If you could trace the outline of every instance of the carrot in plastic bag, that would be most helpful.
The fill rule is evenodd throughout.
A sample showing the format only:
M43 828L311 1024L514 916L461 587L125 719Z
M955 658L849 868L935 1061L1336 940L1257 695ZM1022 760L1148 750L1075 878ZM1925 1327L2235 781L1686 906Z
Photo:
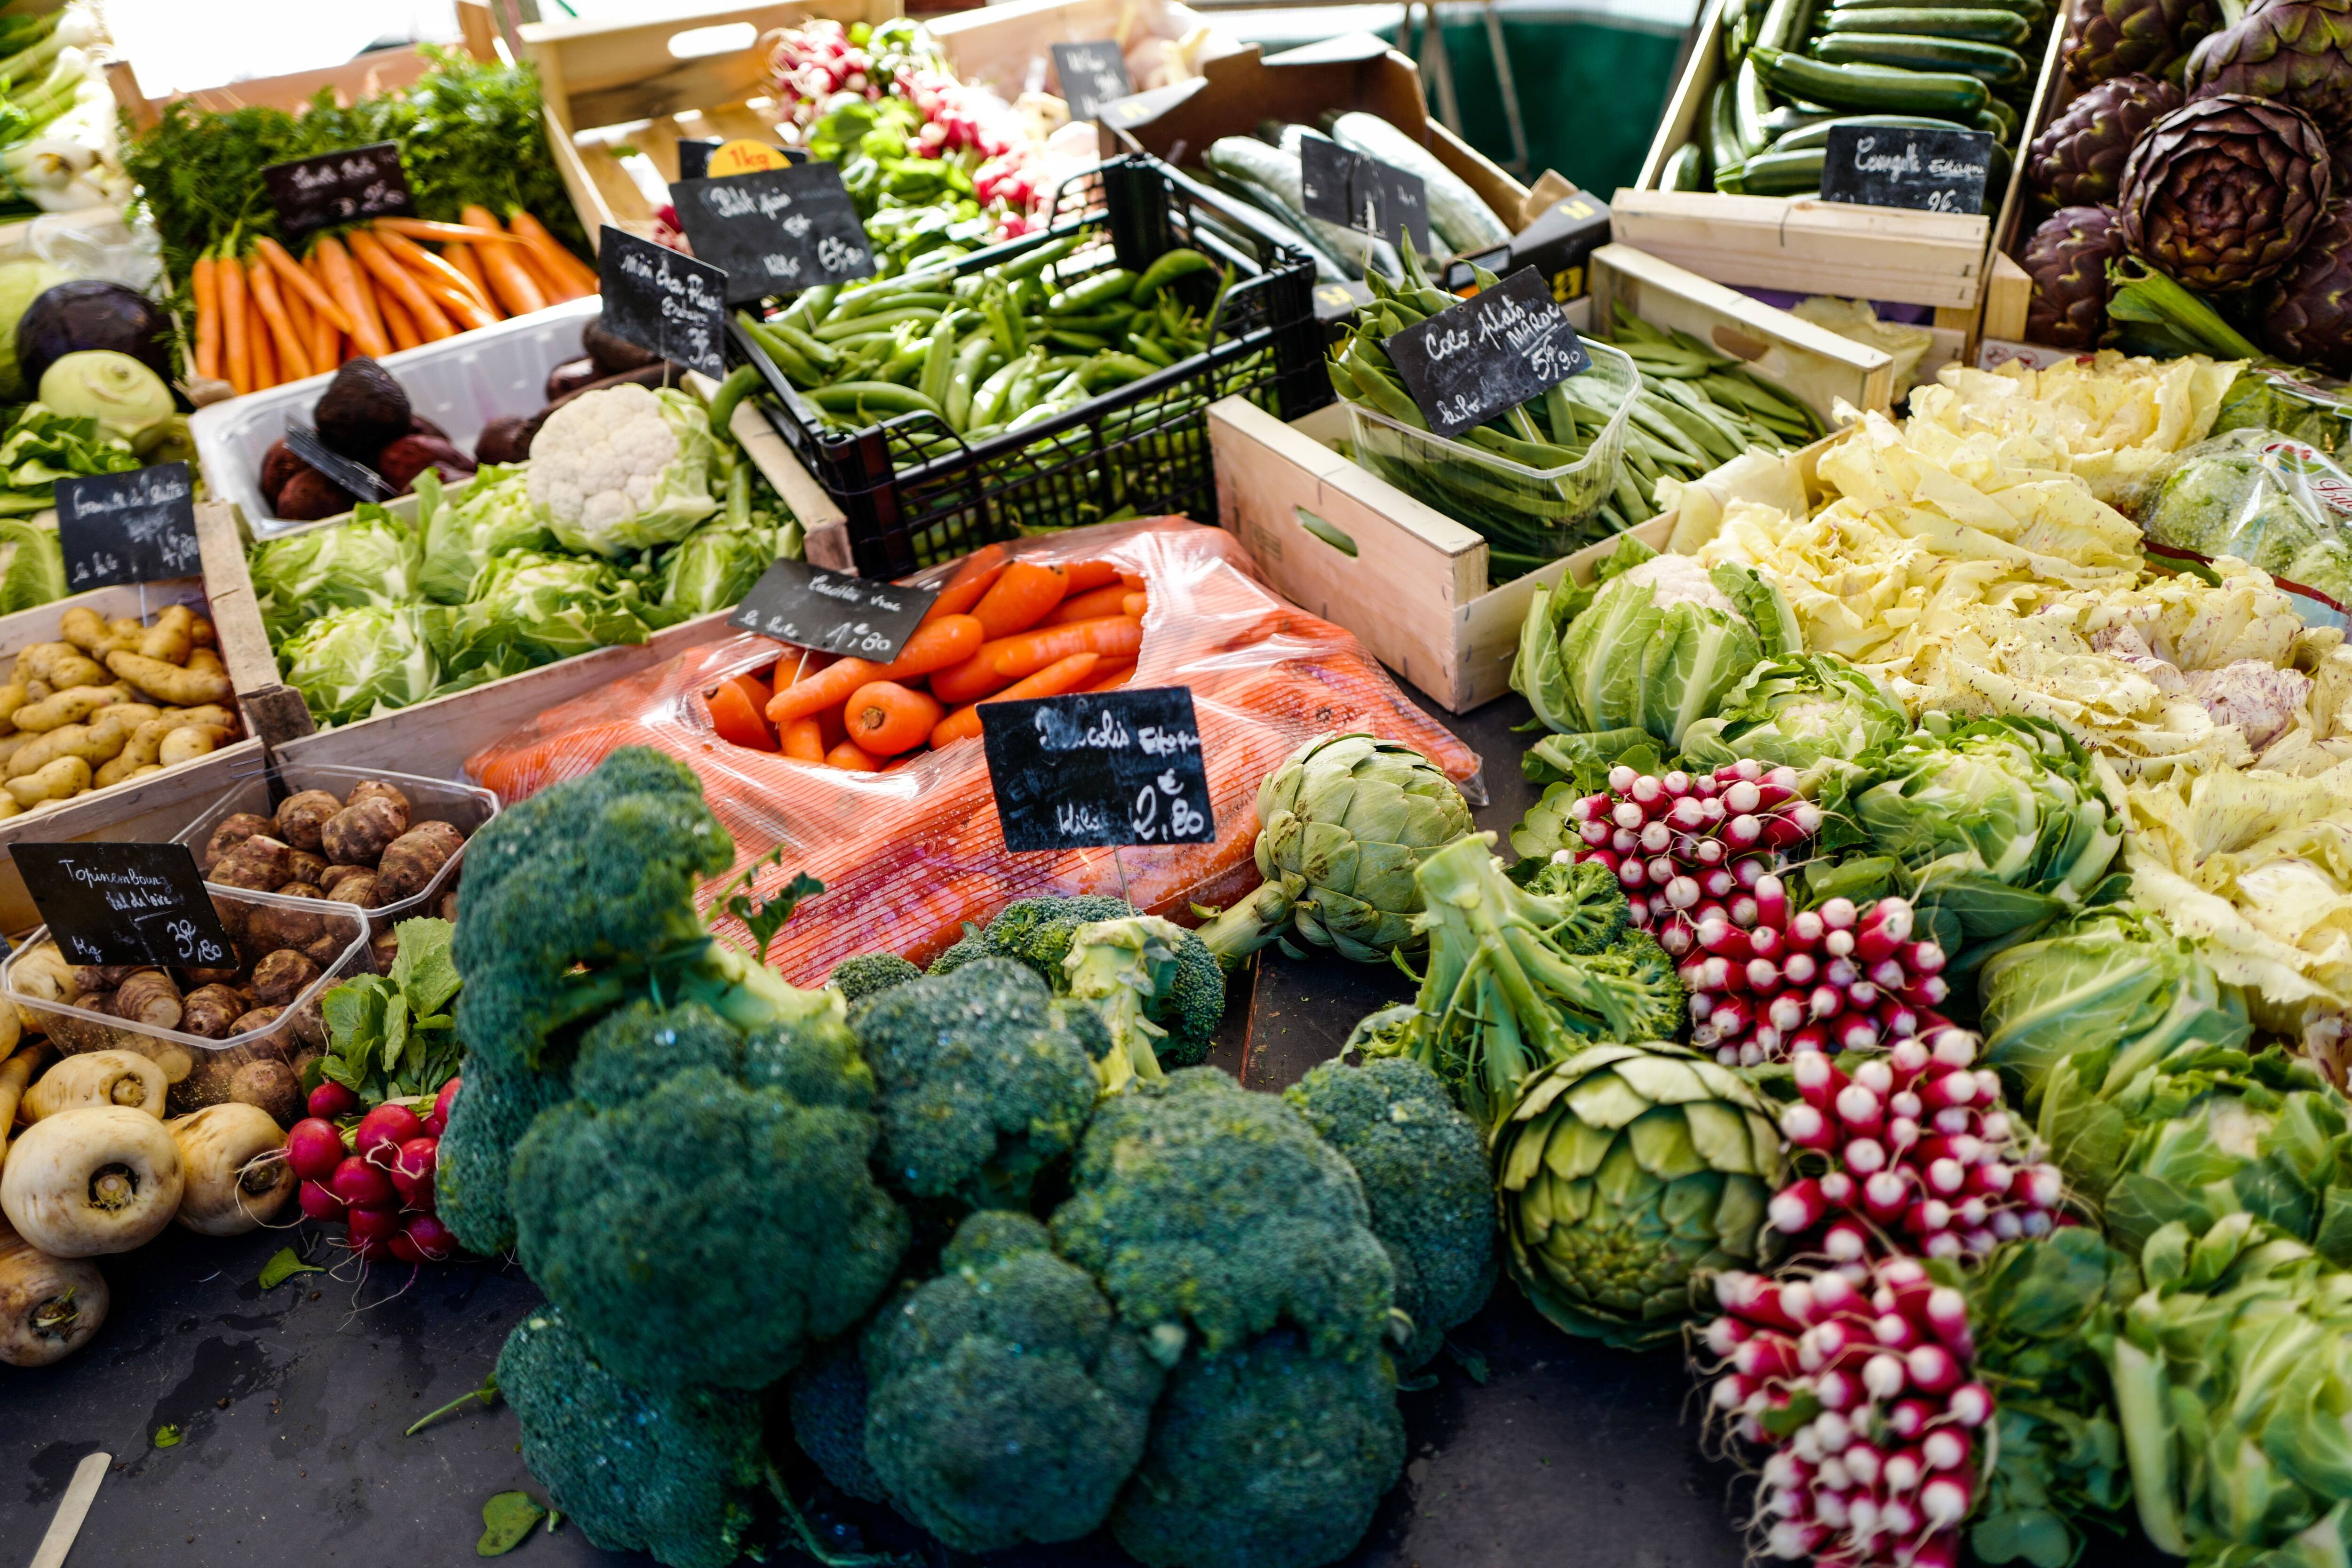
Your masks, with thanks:
M1009 562L1003 545L997 543L986 544L964 558L950 579L941 587L938 596L925 615L924 625L947 616L966 613L978 602Z
M971 615L981 622L989 639L1001 638L1033 627L1059 604L1066 593L1066 581L1057 570L1024 561L1013 563L972 608Z
M1074 563L1061 568L1066 578L1068 595L1075 595L1105 586L1120 580L1119 570L1114 563L1098 560Z
M1140 624L1122 615L1042 628L989 644L982 651L996 674L1016 680L1077 652L1090 652L1120 661L1135 659L1142 640Z
M1081 653L1064 659L993 695L989 701L1013 700L1062 695L1079 687L1100 662L1098 654ZM978 709L984 704L975 701L940 721L929 735L933 749L942 748L957 740L977 736L982 731Z
M1038 625L1047 626L1121 615L1123 602L1129 592L1113 574L1108 585L1098 586L1083 593L1072 592Z

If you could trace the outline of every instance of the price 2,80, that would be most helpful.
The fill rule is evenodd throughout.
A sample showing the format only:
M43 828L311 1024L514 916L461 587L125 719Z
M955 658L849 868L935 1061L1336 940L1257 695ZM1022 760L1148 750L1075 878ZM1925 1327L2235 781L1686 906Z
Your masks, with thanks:
M1171 841L1180 841L1205 827L1206 817L1197 806L1184 797L1182 782L1171 772L1161 773L1155 782L1139 790L1130 812L1130 827L1136 843L1150 843L1164 835ZM1160 821L1160 800L1167 797L1166 821Z

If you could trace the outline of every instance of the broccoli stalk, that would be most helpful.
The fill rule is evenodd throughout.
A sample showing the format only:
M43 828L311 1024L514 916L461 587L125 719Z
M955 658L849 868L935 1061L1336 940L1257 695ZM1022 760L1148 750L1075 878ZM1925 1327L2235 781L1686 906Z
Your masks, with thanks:
M1074 932L1064 964L1064 989L1072 998L1090 1003L1110 1030L1114 1049L1096 1066L1105 1093L1116 1092L1134 1079L1162 1080L1160 1047L1171 1033L1150 1016L1154 1005L1175 991L1181 977L1183 940L1190 934L1158 916L1131 916L1079 926ZM1217 1007L1222 1009L1222 978L1214 994ZM1197 1016L1188 1021L1197 1029Z

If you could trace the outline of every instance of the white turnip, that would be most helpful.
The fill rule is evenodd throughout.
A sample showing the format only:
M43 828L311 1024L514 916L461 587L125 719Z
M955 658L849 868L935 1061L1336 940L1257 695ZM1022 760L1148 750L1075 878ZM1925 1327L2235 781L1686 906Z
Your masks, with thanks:
M166 1123L181 1152L185 1186L176 1216L180 1225L205 1236L241 1235L274 1218L294 1194L298 1176L282 1153L286 1136L268 1113L254 1106L232 1101L218 1103Z
M117 1104L64 1110L38 1121L16 1142L0 1175L0 1211L29 1244L56 1258L80 1258L130 1250L148 1241L168 1226L183 1194L184 1177L178 1147L162 1122L143 1111Z
M104 1321L110 1303L109 1289L96 1266L79 1259L62 1259L43 1254L4 1222L0 1221L0 1363L21 1366L41 1366L58 1361L84 1344Z

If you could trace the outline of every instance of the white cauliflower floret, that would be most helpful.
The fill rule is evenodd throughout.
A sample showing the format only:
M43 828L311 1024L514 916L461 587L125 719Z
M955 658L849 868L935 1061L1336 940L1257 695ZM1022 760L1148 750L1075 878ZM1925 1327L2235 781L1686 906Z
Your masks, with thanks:
M706 414L686 394L628 384L585 394L554 412L532 441L527 493L534 505L543 510L556 539L571 549L617 556L678 539L719 508L709 483L712 447Z

